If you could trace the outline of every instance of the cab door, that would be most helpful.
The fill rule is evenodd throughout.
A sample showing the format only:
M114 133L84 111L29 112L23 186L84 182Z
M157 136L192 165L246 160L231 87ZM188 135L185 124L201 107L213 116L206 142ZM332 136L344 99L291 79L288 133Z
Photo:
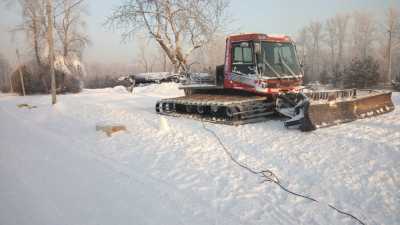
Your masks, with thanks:
M252 74L256 74L256 67L254 61L254 55L253 46L251 42L240 42L236 43L232 43L232 73L244 76Z

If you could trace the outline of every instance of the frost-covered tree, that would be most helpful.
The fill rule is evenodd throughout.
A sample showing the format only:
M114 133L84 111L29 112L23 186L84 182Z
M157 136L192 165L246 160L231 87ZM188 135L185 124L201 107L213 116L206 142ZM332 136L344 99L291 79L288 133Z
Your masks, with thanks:
M33 55L28 54L31 52L25 52L25 61L21 63L25 66L26 76L32 76L25 79L38 79L38 82L33 82L30 84L38 85L34 89L44 93L49 91L50 84L49 80L52 73L52 67L54 66L57 74L61 74L61 78L57 78L57 91L61 91L67 89L79 90L79 81L85 73L85 70L81 60L82 53L88 42L87 36L85 32L85 22L83 17L84 9L82 5L83 0L54 0L50 1L42 0L17 0L19 1L5 0L12 5L19 5L17 12L21 13L22 21L13 31L16 32L24 32L26 35L26 41L33 51ZM50 28L55 31L51 42L49 32ZM54 13L50 16L47 14L50 10ZM31 63L33 58L35 63ZM52 47L49 43L53 43Z
M355 11L353 14L353 23L351 28L353 37L352 36L353 46L353 57L365 58L368 56L372 56L371 51L372 51L373 43L376 39L377 25L374 14L367 11Z
M346 39L348 35L348 25L350 20L350 16L347 14L336 14L334 18L337 34L336 32L337 38L336 36L338 46L338 50L337 59L338 68L336 68L336 70L340 70L344 65L345 51L345 45Z
M341 70L343 69L345 60L345 54L344 50L345 42L347 35L347 29L350 17L346 14L336 14L334 17L327 19L325 28L326 30L326 42L330 53L328 55L329 59L325 60L330 64L331 69L330 74L331 80L334 86L337 87L342 77L342 73ZM323 77L320 78L323 79Z
M384 23L385 30L387 33L387 45L385 58L386 64L386 75L384 79L384 82L389 83L392 79L392 63L393 51L396 51L400 44L400 10L396 8L392 5L386 12L386 16Z
M330 51L330 62L332 69L333 71L333 69L336 64L336 59L337 61L336 54L338 39L338 28L336 25L335 18L329 18L326 22L326 27L325 25L326 33L326 41L329 47Z
M42 55L44 49L46 45L46 22L47 24L46 15L46 2L42 0L21 0L13 1L9 0L10 3L16 3L20 6L21 10L22 22L13 29L13 32L24 32L28 41L34 52L35 59L37 64L41 67L43 58Z
M229 0L151 0L125 0L122 4L112 12L112 15L108 18L107 23L113 27L123 31L123 40L131 37L138 33L143 32L147 34L149 38L155 41L163 50L169 59L171 63L175 66L175 70L187 70L188 58L195 50L200 48L210 41L215 33L222 28L225 18L225 13Z
M308 29L310 36L310 40L312 47L310 53L309 51L310 58L309 62L310 68L310 72L312 77L317 77L319 74L322 66L321 63L321 57L320 59L321 53L321 43L323 39L323 25L322 23L318 21L314 21L309 24Z
M80 57L84 49L89 43L89 38L86 32L86 23L83 17L85 10L84 6L82 5L83 1L64 0L60 0L58 4L61 5L60 10L59 18L55 22L56 30L62 50L62 55L66 58L68 58L72 52L77 56Z
M327 77L334 86L339 88L347 82L344 69L345 67L349 68L349 64L355 61L362 61L370 56L373 58L374 63L380 54L377 51L377 43L385 43L382 37L378 35L378 20L373 13L366 11L355 11L351 13L339 13L332 17L324 21L315 21L304 27L300 31L296 39L299 46L299 53L301 59L301 53L304 52L304 68L306 81L319 80L325 82ZM385 68L380 59L378 68Z

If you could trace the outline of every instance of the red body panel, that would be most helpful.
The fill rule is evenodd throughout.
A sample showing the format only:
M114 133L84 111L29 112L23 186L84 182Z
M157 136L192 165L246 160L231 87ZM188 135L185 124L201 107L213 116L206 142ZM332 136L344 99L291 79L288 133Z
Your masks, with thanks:
M251 41L263 41L285 43L292 43L293 41L287 36L273 36L264 34L254 33L250 33L248 34L229 35L226 40L225 64L224 79L224 88L242 90L259 94L266 95L277 95L283 92L298 92L302 83L302 76L298 78L259 78L251 81L253 84L244 83L239 81L232 80L232 44L236 42Z
M290 37L283 35L269 35L258 33L247 33L243 34L231 35L226 38L233 42L250 41L254 40L255 41L266 41L273 42L288 43L292 43L292 41L290 38Z

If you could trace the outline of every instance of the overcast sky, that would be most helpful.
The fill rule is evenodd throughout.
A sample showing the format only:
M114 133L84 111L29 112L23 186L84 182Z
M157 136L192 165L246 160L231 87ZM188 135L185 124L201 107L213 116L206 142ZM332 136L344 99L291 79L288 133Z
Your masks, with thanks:
M393 3L400 7L400 0L303 0L299 1L287 0L232 0L229 10L229 14L232 15L233 22L230 29L239 32L249 32L276 33L294 35L301 28L314 20L323 20L334 15L338 12L349 12L353 10L367 10L375 13L379 16L382 16L384 9ZM88 30L92 43L85 53L85 60L90 61L129 63L134 62L135 50L134 40L129 43L121 43L120 34L109 30L103 26L106 17L109 16L113 8L119 4L122 0L86 0L89 15L87 17ZM21 52L27 53L26 47L23 46L23 38L11 41L11 37L8 31L17 24L20 18L18 9L16 7L12 8L6 8L2 5L0 11L0 53L12 58L16 47L21 48Z

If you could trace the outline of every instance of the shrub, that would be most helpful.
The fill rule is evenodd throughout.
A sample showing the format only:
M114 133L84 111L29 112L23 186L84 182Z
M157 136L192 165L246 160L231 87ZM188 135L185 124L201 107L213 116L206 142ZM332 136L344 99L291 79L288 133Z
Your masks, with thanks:
M44 94L50 92L51 84L51 77L49 73L49 67L47 66L27 65L23 65L15 70L12 74L12 80L14 91L17 93L22 94L22 89L20 75L19 70L21 70L24 82L25 90L26 94ZM56 70L55 72L56 82L56 88L58 93L62 93L71 92L75 93L81 91L81 84L80 80L71 75L67 75L60 71Z
M379 63L370 56L364 59L353 59L351 63L344 71L344 84L345 88L369 88L377 85L379 77Z
M330 81L330 77L327 71L327 70L324 69L320 74L320 80L321 84L324 84L325 85L329 83Z

